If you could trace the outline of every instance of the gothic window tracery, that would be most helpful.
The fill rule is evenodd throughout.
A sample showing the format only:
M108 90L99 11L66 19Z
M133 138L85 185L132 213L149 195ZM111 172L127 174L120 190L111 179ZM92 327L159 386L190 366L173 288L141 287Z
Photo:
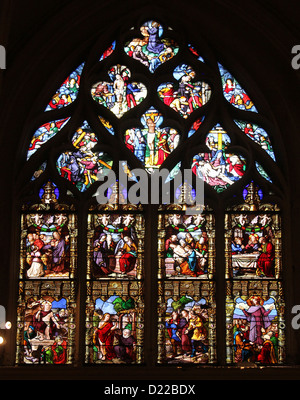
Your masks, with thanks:
M85 336L81 344L85 349L84 363L104 365L111 363L139 364L144 362L145 310L148 306L145 297L145 285L152 285L150 280L145 280L145 248L152 235L157 235L156 245L146 254L156 253L157 264L148 263L157 273L157 310L151 310L157 317L157 326L148 327L157 339L156 362L166 364L219 364L218 346L226 346L226 364L236 364L246 361L265 364L284 364L284 295L282 287L281 236L280 208L276 201L280 193L272 181L280 172L277 166L270 123L262 117L256 122L261 109L255 104L255 98L215 56L203 54L188 40L183 43L179 32L158 21L149 19L128 31L127 39L121 36L106 46L95 64L94 47L90 56L70 73L45 107L43 123L29 133L25 166L30 172L30 200L23 206L21 224L17 352L16 363L21 364L73 364L75 355L76 305L78 301L85 301ZM145 231L147 205L120 201L120 193L127 199L129 190L120 191L119 162L125 163L129 188L136 184L135 168L145 169L149 178L156 172L166 168L172 196L170 204L150 205L154 227L150 232ZM204 183L205 201L203 213L186 214L186 201L176 203L175 177L187 169L193 172L192 191L196 179ZM217 312L216 289L217 281L223 282L226 337L224 343L216 343ZM108 171L116 173L117 183L106 191L108 198L117 192L117 202L97 204L96 193ZM216 255L223 250L217 247L216 224L222 217L224 229L224 268L216 264ZM251 311L255 308L269 317L253 321ZM79 298L78 287L84 279L87 298ZM224 217L215 205L219 201L223 206ZM255 251L248 250L255 243ZM266 196L271 202L263 203Z

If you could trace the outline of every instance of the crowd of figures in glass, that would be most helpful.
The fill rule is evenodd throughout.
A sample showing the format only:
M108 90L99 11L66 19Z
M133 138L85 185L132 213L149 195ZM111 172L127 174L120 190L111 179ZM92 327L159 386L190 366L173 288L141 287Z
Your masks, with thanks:
M248 122L237 120L233 120L236 124L246 135L248 137L256 143L275 161L275 157L272 145L269 136L265 130L261 127L256 124Z
M164 104L181 115L183 118L187 118L197 109L201 107L209 101L211 94L211 88L206 82L202 81L193 82L195 75L194 69L190 66L185 64L181 64L174 69L173 76L176 79L177 83L169 82L163 83L159 85L157 90L160 98Z
M56 92L47 106L45 111L49 111L53 110L60 109L69 105L75 101L78 95L79 90L82 71L83 71L84 63L83 63L73 71L66 79Z
M212 151L209 153L198 153L193 157L191 167L195 175L214 188L216 191L221 192L242 178L245 172L246 166L245 158L241 155L232 153L227 149L231 142L230 138L226 131L218 124L210 131L206 138L206 146Z
M54 183L48 181L41 186L38 195L40 202L29 202L22 207L21 224L20 271L17 324L17 343L16 364L64 364L72 362L73 354L73 344L75 328L74 320L75 316L75 301L74 278L76 270L77 238L77 220L75 214L71 212L68 205L59 203L60 192Z
M173 39L167 38L162 38L164 30L161 24L152 20L146 22L141 26L140 31L143 37L135 38L125 44L124 50L129 56L145 65L152 73L162 64L173 58L177 53L179 49L178 45L174 41Z
M76 133L72 136L72 143L74 147L74 151L68 151L61 154L56 163L57 170L61 176L69 181L73 184L82 192L88 189L93 183L99 179L99 175L104 175L106 171L111 169L113 163L111 157L106 153L99 151L93 151L93 148L97 145L98 141L96 134L92 130L86 120L81 127L77 129Z
M69 120L71 118L64 118L64 119L48 122L39 127L35 132L30 142L27 154L27 160L35 153L46 143L52 138L56 135L62 130Z
M227 361L237 363L246 362L266 364L282 363L284 359L285 334L284 313L284 302L281 278L281 236L280 211L277 205L263 202L263 191L252 182L243 191L245 203L234 207L232 211L225 216L226 276L227 280L227 296L226 300L228 357Z
M88 272L94 278L106 277L111 278L134 278L141 275L142 264L140 257L142 250L141 234L143 229L143 220L141 215L127 214L97 214L89 216L89 229L92 234L88 243L88 251L89 257Z
M205 364L215 362L215 311L214 286L212 282L198 281L199 282L183 281L167 281L160 289L161 295L159 299L159 328L158 339L159 351L158 360L161 363L176 364Z
M234 207L231 213L226 214L225 219L226 277L241 279L264 279L281 278L281 232L280 211L277 205L263 203L263 192L252 181L243 191L245 203L238 206Z
M124 169L131 181L137 181L134 171L139 164L152 176L170 162L165 184L177 177L183 168L189 168L194 181L202 183L220 193L246 177L252 167L268 184L273 183L266 162L251 155L265 154L271 164L276 160L270 137L263 127L253 122L257 110L251 98L231 73L205 52L204 59L192 44L179 50L179 33L152 19L130 29L127 35L112 42L101 55L96 51L96 64L92 62L95 52L70 73L47 102L41 125L28 135L26 160L30 166L32 193L39 193L42 204L32 208L25 206L22 213L17 352L17 363L72 363L75 327L74 314L77 255L77 223L74 202L90 201L87 213L86 246L86 312L85 363L141 363L143 359L144 262L145 228L141 208L127 204L126 188L122 187L117 197L112 186L105 187L109 204L94 204L102 179L111 170L116 171L113 161L122 161ZM200 214L186 214L184 208L164 208L167 202L158 211L158 264L150 267L157 268L158 288L158 363L199 364L216 363L215 278L215 224L213 212L206 209ZM284 337L282 330L283 307L281 288L278 281L281 277L281 235L279 217L274 207L261 207L254 208L236 208L225 211L225 278L228 284L226 301L227 335L227 359L229 363L247 361L270 363L282 361ZM216 121L204 131L205 125L215 111L214 99L218 99L219 110L225 121L228 110L240 113L232 121L233 130L228 132ZM74 204L66 208L57 202L60 189L67 204ZM249 144L245 151L230 147L237 142ZM55 183L49 182L41 188L44 176L49 176ZM176 199L180 194L175 186L174 191Z
M143 250L144 224L143 215L135 211L120 211L110 212L102 209L101 214L98 206L88 217L87 268L86 347L86 363L125 363L125 364L142 362L143 324L143 312L144 308L143 291Z
M65 214L43 214L38 213L34 214L28 214L23 216L23 231L25 235L22 246L23 256L23 261L25 265L22 265L25 278L37 278L41 279L48 278L64 278L69 277L70 269L70 247L71 243L69 229L68 230L69 217Z
M39 281L25 281L20 284L20 292L18 309L19 315L17 325L17 363L22 364L66 364L72 362L73 352L72 343L73 345L75 327L74 318L74 290L73 283L69 281L54 281L48 280L43 282Z
M246 363L277 364L283 362L285 355L284 340L285 342L284 305L282 297L282 290L280 282L274 281L268 285L264 280L259 286L252 281L247 281L243 283L233 283L232 294L231 299L227 298L227 318L228 322L227 337L227 343L230 347L228 353L228 357L227 361L230 363Z
M142 359L143 321L143 301L141 297L142 285L140 281L121 281L117 282L99 281L91 283L92 287L90 289L91 294L88 298L87 306L86 337L86 362L91 363L110 364L108 363L118 364L123 363L127 364L134 363L140 363Z
M223 87L223 94L226 100L235 107L239 109L248 111L257 112L256 108L253 102L249 96L236 79L236 78L219 63L218 64L220 73L222 81Z
M234 278L242 277L247 278L262 277L271 278L278 277L280 271L275 271L275 247L277 242L276 237L276 232L274 229L274 220L279 217L266 214L253 214L251 215L239 214L231 216L233 228L232 233L231 251L232 273Z
M181 279L194 277L201 278L206 278L213 273L213 264L211 256L209 254L213 247L213 218L211 214L207 216L203 214L193 215L170 214L160 215L159 225L160 235L159 250L161 271L158 273L167 278Z
M132 128L125 131L125 144L135 155L142 163L148 172L153 172L153 170L159 168L172 151L179 145L180 136L177 130L173 128L161 126L163 119L162 114L152 107L142 115L141 122L144 128Z

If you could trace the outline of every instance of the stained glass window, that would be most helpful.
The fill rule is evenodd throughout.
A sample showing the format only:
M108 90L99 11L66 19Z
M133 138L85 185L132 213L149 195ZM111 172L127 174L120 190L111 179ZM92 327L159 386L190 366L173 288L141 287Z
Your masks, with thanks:
M126 43L124 49L127 55L140 62L148 68L153 73L161 65L174 57L178 53L179 49L178 45L173 39L167 38L162 38L164 30L163 26L156 21L150 20L143 24L140 28L140 32L143 37L135 38Z
M34 134L31 140L27 155L27 160L43 145L50 139L56 135L66 124L70 118L66 118L64 119L48 122L44 124L40 127L38 129Z
M109 109L112 112L119 118L120 118L128 111L135 107L144 100L147 94L147 88L140 82L135 82L130 79L131 73L128 67L121 65L113 65L107 74L111 81L102 81L96 82L92 87L91 92L92 98L98 103Z
M227 294L226 300L227 336L227 362L232 363L250 362L264 364L280 364L284 362L285 350L284 302L282 280L281 249L281 219L279 206L275 204L264 203L263 192L252 182L245 188L244 195L245 203L232 208L225 216L225 229Z
M130 364L141 363L143 359L144 306L143 291L144 282L143 245L145 231L143 214L137 208L132 206L120 207L116 205L115 210L108 206L92 207L88 216L87 259L87 295L86 318L86 362L94 364L121 363Z
M196 176L202 179L217 191L220 192L236 182L244 175L246 167L246 159L241 155L232 153L225 149L230 145L231 140L226 131L219 125L217 125L209 132L206 138L206 146L212 151L209 153L198 153L193 158L191 167Z
M164 364L212 364L216 362L216 321L215 284L214 280L215 274L215 245L214 216L208 212L192 215L187 215L182 207L178 206L163 207L159 215L158 236L159 267L158 272L159 286L158 311L159 317L158 346L158 362Z
M61 176L71 182L82 192L88 189L94 182L98 180L98 174L103 174L106 169L110 170L112 167L113 161L107 153L99 151L94 153L92 150L97 144L98 140L95 134L89 126L86 120L83 125L77 129L72 139L72 143L74 147L74 151L66 151L59 156L56 163L57 169Z
M141 122L143 125L143 129L133 128L126 130L125 135L125 144L143 164L148 172L151 172L160 167L168 156L179 144L180 136L177 130L173 128L161 126L163 122L163 118L162 114L152 107L142 116Z
M211 94L211 88L206 82L202 81L194 82L195 72L191 66L185 64L181 64L175 68L173 72L173 77L178 82L168 82L160 84L157 90L160 98L164 104L181 115L184 118L188 118L194 111L208 102Z
M219 70L221 75L223 88L223 94L226 100L235 107L239 109L248 111L257 112L255 105L246 92L239 83L233 75L228 71L218 62Z
M75 286L77 256L77 218L71 207L59 203L59 192L56 186L50 180L39 191L40 203L32 204L23 207L21 218L21 245L20 252L18 313L17 350L17 356L16 360L18 364L71 364L73 361L75 325L75 309L76 305Z
M61 84L47 103L43 114L27 137L25 164L28 169L28 195L22 198L18 305L17 364L72 364L74 360L86 366L155 363L166 366L238 365L242 363L281 364L285 362L285 329L280 207L273 199L280 173L277 163L276 142L271 123L261 116L251 88L213 55L205 50L205 43L185 43L180 32L168 25L149 18L97 47L93 47L86 60L78 62L62 77ZM153 190L149 199L146 194L152 178L161 172L160 183L170 201L165 201L163 194ZM193 206L199 186L205 193L201 211ZM130 189L138 183L139 202L132 201ZM187 170L192 180L178 186L179 181ZM157 322L146 326L145 312ZM99 203L98 190L105 194L107 202ZM190 195L180 201L184 188ZM108 178L111 173L116 178L112 185ZM227 333L221 340L218 331ZM124 171L127 182L120 180ZM145 346L145 335L151 337ZM226 357L218 348L226 349ZM140 184L144 177L147 185Z

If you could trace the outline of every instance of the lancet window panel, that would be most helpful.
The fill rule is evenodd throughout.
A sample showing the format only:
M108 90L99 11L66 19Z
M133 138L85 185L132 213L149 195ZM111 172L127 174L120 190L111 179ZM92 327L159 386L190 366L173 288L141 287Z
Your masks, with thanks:
M124 205L112 204L92 206L88 215L87 236L87 282L86 318L85 363L90 364L139 364L143 362L144 324L144 240L145 231L144 218L141 207L128 204Z
M234 206L225 216L226 301L226 347L227 351L226 361L230 364L240 364L245 363L265 365L276 365L285 363L285 340L286 336L285 313L285 297L283 288L282 251L281 218L281 210L276 203L265 203L263 191L252 181L244 190L244 204Z
M158 363L163 364L193 365L204 364L214 364L216 360L216 334L215 267L215 229L214 216L210 209L205 209L194 214L190 208L188 213L186 205L160 206L158 225L158 357Z
M60 193L58 188L52 181L47 181L39 189L37 203L32 199L23 205L21 215L21 229L17 321L17 348L16 363L33 365L60 364L72 364L74 355L74 344L76 309L77 244L77 237L78 231L76 210L73 205L60 203Z

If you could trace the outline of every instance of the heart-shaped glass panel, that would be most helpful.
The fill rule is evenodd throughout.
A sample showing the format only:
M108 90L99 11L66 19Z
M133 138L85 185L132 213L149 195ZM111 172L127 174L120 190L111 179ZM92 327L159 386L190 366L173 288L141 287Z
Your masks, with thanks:
M201 107L209 101L211 94L211 87L204 81L193 82L195 75L195 71L189 66L185 64L180 64L174 71L173 76L179 82L175 84L171 82L168 82L160 84L157 90L160 98L165 104L180 114L183 118L187 118L197 109Z
M140 62L148 68L153 74L157 68L162 64L173 58L178 52L179 48L177 44L174 40L166 38L162 38L163 32L163 27L158 22L151 20L143 24L140 29L142 37L133 39L125 44L124 50L127 55Z
M231 141L229 136L225 130L220 125L216 125L208 134L206 138L206 145L212 151L209 153L199 153L194 156L192 160L191 167L196 176L200 178L219 192L223 191L243 177L246 167L246 159L241 155L232 153L226 150Z
M125 113L139 104L145 99L147 92L146 86L139 82L132 82L130 79L131 74L129 69L125 66L117 64L119 65L112 66L108 73L111 82L99 81L92 86L91 93L92 97L96 102L110 110L116 117L121 118Z
M105 171L107 169L111 169L113 163L112 159L107 153L101 152L94 152L93 149L98 142L98 140L95 134L89 126L86 120L80 128L78 128L72 139L72 143L76 150L72 151L66 151L60 155L56 163L57 170L61 176L74 184L78 190L82 192L88 189L94 182L98 180L98 174Z
M147 171L150 173L159 168L172 151L178 146L180 135L176 129L168 127L162 127L163 118L161 113L153 107L152 107L142 115L141 122L144 128L135 128L127 129L124 136L125 144L135 155L142 163Z
M223 93L226 100L235 107L242 110L248 111L257 112L257 110L253 102L250 98L246 92L232 74L228 71L218 62L219 69L221 76L223 88Z

